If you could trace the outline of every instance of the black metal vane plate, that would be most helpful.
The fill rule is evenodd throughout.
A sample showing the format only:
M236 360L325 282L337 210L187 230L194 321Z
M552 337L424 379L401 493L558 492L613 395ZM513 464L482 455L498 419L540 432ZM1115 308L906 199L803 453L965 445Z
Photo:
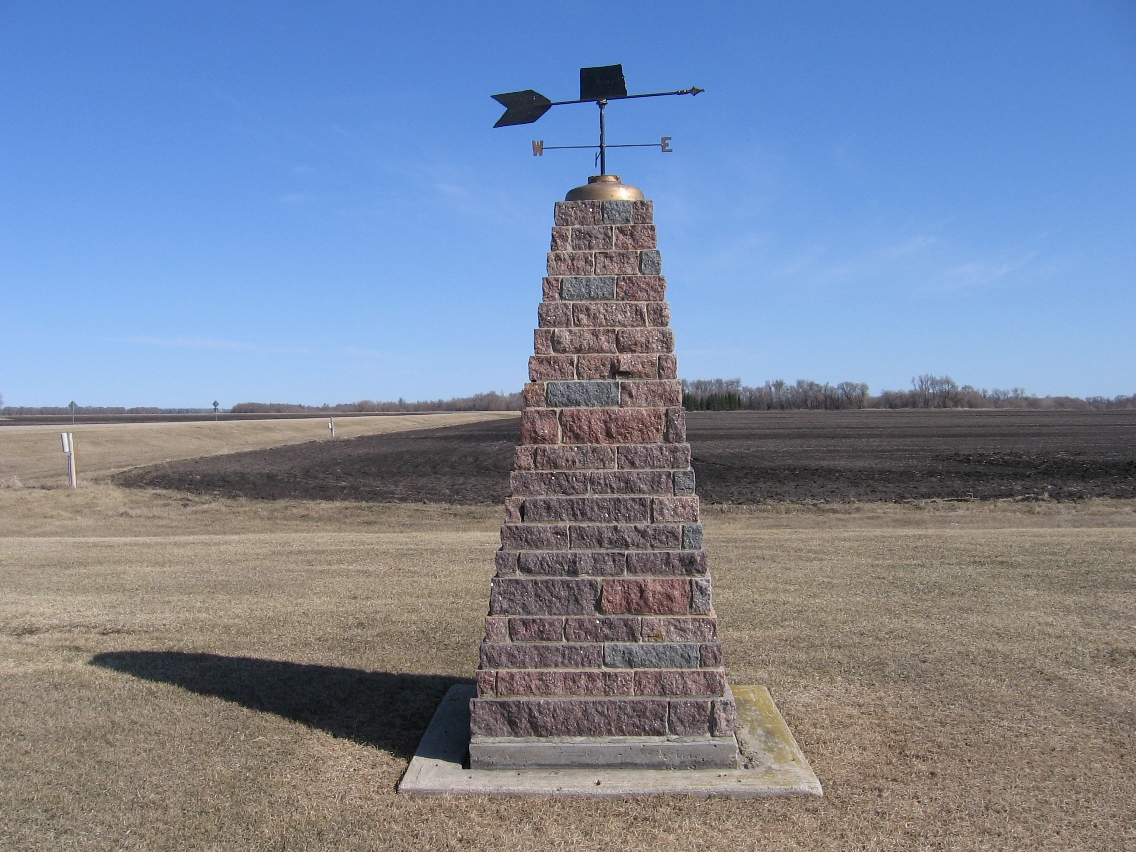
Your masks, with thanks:
M626 85L621 63L616 65L586 68L580 68L580 101L604 100L615 98L623 98L627 96Z

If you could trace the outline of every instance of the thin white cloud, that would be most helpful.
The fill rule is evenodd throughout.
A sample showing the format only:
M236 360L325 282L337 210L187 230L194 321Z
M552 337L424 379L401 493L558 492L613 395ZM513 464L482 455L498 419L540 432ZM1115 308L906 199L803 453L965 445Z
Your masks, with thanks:
M934 237L923 234L916 234L897 240L889 241L877 246L851 251L840 257L833 257L836 253L822 245L815 245L781 262L777 267L777 274L783 278L793 278L803 283L826 286L869 280L885 280L912 274L914 265L921 266L933 261L925 255L940 242Z
M923 295L940 294L970 288L1009 284L1021 280L1023 276L1034 277L1045 274L1038 252L1021 247L986 253L971 251L935 234L921 232L875 240L874 246L865 238L863 248L834 249L818 243L779 258L771 251L767 267L776 278L805 287L840 287L854 285L885 286ZM845 237L842 242L847 246L851 238Z
M419 185L431 191L422 195L421 203L443 208L465 217L503 225L516 226L521 221L528 222L527 216L520 212L525 206L519 203L516 188L512 186L505 187L481 180L468 170L449 164L436 163L431 165L421 165L416 169Z
M126 342L140 345L188 349L200 349L226 351L250 351L258 348L252 343L217 340L206 338L190 337L158 338L146 336L135 336L126 339Z
M427 371L431 369L443 369L451 364L446 358L420 352L394 351L354 346L347 346L340 351L357 366L392 368L404 370L412 368Z
M978 287L990 285L1028 266L1034 260L1036 253L1031 252L1016 258L976 260L956 265L942 270L937 277L926 284L924 290L948 291L971 287Z
M891 257L903 257L918 253L940 243L939 238L924 234L917 234L899 243L884 247L881 251L883 255Z
M207 338L181 336L172 338L160 338L148 336L134 336L119 340L123 342L139 345L178 349L190 349L220 351L233 351L254 352L281 355L312 355L312 349L307 346L277 347L260 345L248 342L219 340Z

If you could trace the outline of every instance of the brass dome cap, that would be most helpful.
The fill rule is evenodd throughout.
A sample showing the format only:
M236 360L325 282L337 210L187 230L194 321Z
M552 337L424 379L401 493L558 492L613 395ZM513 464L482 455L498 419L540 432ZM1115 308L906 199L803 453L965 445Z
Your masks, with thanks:
M612 200L623 200L628 201L643 200L644 196L641 190L635 187L622 184L618 175L600 175L590 177L587 185L577 187L569 191L565 197L565 201Z

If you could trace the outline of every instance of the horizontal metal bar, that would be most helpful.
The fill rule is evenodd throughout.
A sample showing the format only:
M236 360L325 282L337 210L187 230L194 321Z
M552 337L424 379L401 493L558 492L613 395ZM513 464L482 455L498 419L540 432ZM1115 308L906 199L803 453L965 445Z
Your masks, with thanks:
M542 146L542 150L556 150L579 149L597 149L601 146L595 145L581 145L577 146ZM661 147L661 143L634 143L632 144L607 144L604 146L608 148L641 147Z
M687 94L696 95L704 90L697 87L693 87L686 90L679 90L670 92L650 93L646 94L628 95L622 98L612 98L615 99L630 99L652 97L672 95L683 95Z
M685 90L681 90L666 92L650 93L610 97L601 100L609 101L675 95L683 95L688 94L695 95L705 90L696 87ZM557 102L552 102L551 106L584 103L598 103L600 99L590 99L586 100L572 100Z

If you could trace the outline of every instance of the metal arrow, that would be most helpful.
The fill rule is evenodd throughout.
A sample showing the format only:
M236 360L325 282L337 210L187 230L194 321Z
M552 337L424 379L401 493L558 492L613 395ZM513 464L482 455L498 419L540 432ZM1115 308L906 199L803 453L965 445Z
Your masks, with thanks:
M588 148L598 147L601 174L606 174L606 151L608 147L654 147L656 143L649 143L629 145L609 145L606 141L606 106L611 101L677 95L697 95L705 90L697 87L675 91L635 94L628 94L621 64L580 69L580 99L554 102L534 90L530 90L492 95L494 100L506 107L506 111L495 124L494 128L532 123L538 120L553 106L583 103L596 103L599 108L599 146L548 146L547 149ZM534 155L546 149L542 142L539 147L534 141ZM668 151L669 136L659 145L664 151Z

